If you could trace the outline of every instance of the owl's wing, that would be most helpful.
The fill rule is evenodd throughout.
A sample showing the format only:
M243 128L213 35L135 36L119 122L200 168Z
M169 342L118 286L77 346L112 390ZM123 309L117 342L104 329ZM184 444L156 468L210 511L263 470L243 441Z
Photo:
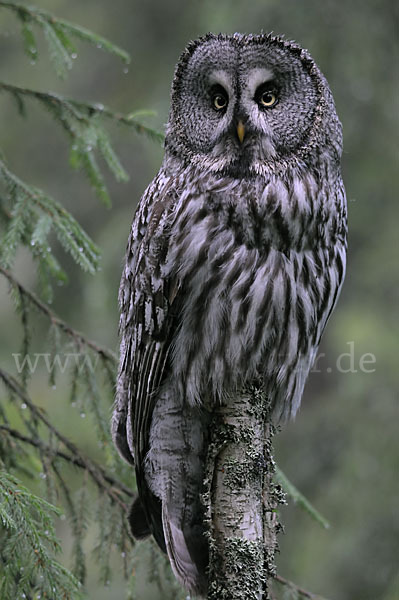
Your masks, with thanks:
M144 478L143 465L148 446L150 426L157 390L161 383L171 344L171 340L178 316L178 282L162 277L162 266L167 253L169 240L170 217L174 204L174 195L167 180L157 177L143 196L134 219L128 243L125 266L121 282L119 297L121 313L120 323L121 351L115 408L112 420L112 432L115 443L123 457L136 466L137 483L141 499L145 499L147 506L138 499L133 505L130 517L133 533L139 538L152 532L160 545L164 546L159 500L149 491Z

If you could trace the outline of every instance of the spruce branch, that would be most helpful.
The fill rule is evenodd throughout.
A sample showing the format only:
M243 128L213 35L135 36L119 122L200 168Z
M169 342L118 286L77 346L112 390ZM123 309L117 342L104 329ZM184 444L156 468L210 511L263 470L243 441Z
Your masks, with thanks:
M94 190L100 199L106 206L110 208L111 202L104 178L96 158L95 153L96 149L104 159L108 167L118 181L128 181L128 176L112 147L111 143L106 132L101 125L99 118L101 111L97 109L82 111L77 103L52 93L44 93L0 82L0 91L11 93L14 98L18 95L21 99L25 96L40 102L67 134L70 140L70 165L76 169L82 168L87 176Z
M141 113L133 113L126 115L115 112L101 104L94 104L70 99L54 93L44 92L0 82L0 91L8 93L16 100L20 111L22 106L25 107L25 98L36 100L48 111L67 134L70 140L70 165L75 169L83 169L97 195L106 206L110 207L111 201L104 177L96 160L96 151L102 157L117 181L127 182L128 176L112 146L111 142L103 126L104 119L128 126L141 135L145 135L158 143L162 143L164 138L162 134L140 122L136 115Z
M38 275L46 299L50 297L50 276L62 282L66 277L49 246L48 238L53 232L63 247L81 267L92 273L98 268L99 251L77 222L61 205L42 191L23 181L10 169L0 150L0 179L2 186L0 201L0 224L4 233L0 242L0 274L7 279L16 308L20 314L24 330L22 354L27 357L30 345L30 316L32 307L49 320L52 337L51 355L58 359L61 335L66 337L79 353L84 350L86 354L82 370L76 361L72 384L75 399L78 383L86 391L104 444L105 461L110 459L109 437L107 420L102 411L102 395L90 361L93 354L100 359L106 384L114 385L115 355L75 330L53 313L46 303L17 281L11 271L17 249L22 245L28 247L37 263ZM101 557L103 578L110 574L109 558L111 546L115 544L126 550L126 541L130 538L126 522L127 500L134 493L102 466L89 459L52 424L43 409L35 405L26 390L29 368L24 360L21 382L1 368L0 376L10 400L18 409L24 433L12 427L5 410L0 405L0 449L9 468L17 467L16 455L30 457L36 464L40 460L49 498L55 498L56 492L60 491L70 512L75 545L76 572L83 581L85 572L83 541L90 505L86 491L86 483L91 480L97 485L98 503L104 508L100 529L100 540L108 555ZM135 115L124 116L100 105L73 101L54 94L40 92L0 82L0 91L10 94L23 117L31 100L39 102L70 137L70 162L73 167L83 169L100 198L109 205L110 201L104 178L96 159L101 156L117 180L127 181L127 174L120 163L103 124L112 121L131 126L136 132L160 141L161 135L141 124ZM17 2L0 1L0 8L12 10L20 21L25 50L33 63L37 58L36 34L43 33L50 52L50 57L58 75L65 78L76 57L75 40L81 39L117 55L127 63L129 59L127 54L103 38L83 28L55 17L46 11ZM30 568L21 576L18 571L7 576L14 564L12 549L18 558L22 553L17 543L24 538L28 525L15 519L14 533L0 530L1 541L0 560L1 572L0 597L34 597L38 591L45 590L43 597L72 598L61 579L61 568L55 561L49 562L40 578L54 583L50 589L36 585L36 572ZM83 470L83 484L75 499L72 495L68 479L64 477L62 460ZM37 521L37 529L47 535L46 523ZM54 385L55 377L51 367L49 382ZM36 452L26 453L26 447L34 448ZM9 526L14 525L13 518L6 513L9 518ZM21 580L25 581L25 588L19 586ZM72 575L66 571L64 579Z
M32 308L36 310L48 320L50 325L49 331L50 335L51 353L54 358L52 363L48 362L49 378L49 385L54 387L56 382L54 365L58 365L62 370L64 369L58 359L61 346L61 334L65 335L74 349L74 353L65 356L72 356L75 360L71 375L71 387L70 402L74 406L84 398L84 406L88 408L93 415L96 428L98 432L97 437L108 451L106 458L110 458L113 453L112 448L109 444L109 431L107 414L103 406L101 394L94 371L99 360L100 361L105 382L113 392L114 384L115 370L117 359L114 353L107 349L102 347L74 329L56 315L49 307L32 292L25 288L13 275L10 271L0 266L0 276L3 275L8 281L17 304L18 309L22 316ZM25 380L32 370L31 364L27 359L29 338L23 337L27 339L22 354L25 358L22 362L22 374L25 375ZM24 423L32 434L31 422ZM26 318L24 322L24 332L27 325ZM89 353L94 354L94 360L90 357ZM83 356L84 352L83 361L78 358ZM19 307L24 307L23 311ZM82 415L84 410L82 406Z
M0 246L4 248L1 260L4 264L11 264L18 245L18 238L22 245L29 247L33 257L37 264L37 270L40 287L43 297L47 302L51 302L53 298L50 276L52 276L61 284L67 282L67 276L52 253L47 243L47 237L52 226L52 221L50 216L46 214L39 216L35 222L35 215L32 216L32 220L28 220L23 213L19 222L23 224L21 233L13 238L13 232L15 232L16 212L16 206L13 207L12 211L7 208L5 199L0 197L0 219L3 223L6 233L3 242ZM24 195L21 200L25 200Z
M80 347L84 346L91 349L105 361L115 366L117 358L113 352L97 344L89 339L81 333L76 331L64 321L57 316L52 310L31 291L30 291L18 281L8 269L0 266L0 272L9 282L13 288L17 289L20 295L24 297L41 313L49 320L51 324L58 328L65 334L71 338Z
M32 223L36 223L42 215L48 215L51 219L52 226L60 243L82 269L94 273L98 268L100 254L98 248L72 216L56 201L37 188L27 185L8 168L4 161L0 159L0 176L3 180L10 199L13 201L14 205L11 209L12 219L0 245L1 262L6 268L12 265L17 247L24 241L31 240L30 245L33 249L31 235ZM42 244L41 248L44 253L43 258L45 261L50 250Z
M1 467L0 472L0 519L3 526L9 532L0 552L0 559L4 564L2 571L3 576L0 582L0 598L7 598L26 597L34 589L38 594L42 593L44 597L53 598L56 589L59 597L70 600L82 597L80 582L64 567L53 558L50 552L57 552L61 550L56 536L52 517L61 515L59 509L32 493L13 476Z
M46 416L43 410L39 409L32 401L27 394L14 377L0 367L0 377L7 388L21 400L29 409L32 415L40 422L70 451L73 456L77 457L98 487L102 489L125 513L128 509L126 504L122 501L117 493L107 485L102 469L92 461L83 455L74 444L57 429L49 420Z
M160 144L164 143L164 135L160 132L143 124L140 120L143 116L153 115L153 111L138 111L125 115L119 112L114 111L102 104L85 102L63 97L63 96L50 92L43 92L24 87L18 86L3 82L0 82L0 90L6 91L22 102L24 97L29 97L37 100L48 106L56 106L60 109L63 109L80 122L87 125L93 116L104 117L112 121L131 127L139 134L144 134L150 139ZM63 123L64 127L68 127L67 123Z
M50 448L52 447L39 438L30 437L23 434L7 425L0 425L0 431L2 431L13 438L43 451L48 456L60 458L69 463L82 469L86 469L85 463L81 460L79 456L75 456L58 449ZM111 485L115 489L131 498L135 495L133 491L120 481L106 472L102 467L93 461L98 471L100 471L105 481Z
M32 24L42 30L48 44L50 55L57 73L61 77L65 77L77 55L76 49L69 36L87 42L118 57L127 65L130 61L129 55L123 50L103 37L83 27L56 17L51 13L43 9L13 1L0 1L0 7L13 11L21 23L25 49L29 57L33 60L37 60L37 47L35 37L32 30Z

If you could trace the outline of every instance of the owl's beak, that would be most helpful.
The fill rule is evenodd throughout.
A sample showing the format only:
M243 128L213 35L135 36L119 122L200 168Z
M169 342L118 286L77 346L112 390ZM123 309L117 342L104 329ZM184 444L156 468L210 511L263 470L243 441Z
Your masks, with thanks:
M245 136L245 127L242 121L240 120L239 119L237 126L237 132L238 138L241 144L242 144Z

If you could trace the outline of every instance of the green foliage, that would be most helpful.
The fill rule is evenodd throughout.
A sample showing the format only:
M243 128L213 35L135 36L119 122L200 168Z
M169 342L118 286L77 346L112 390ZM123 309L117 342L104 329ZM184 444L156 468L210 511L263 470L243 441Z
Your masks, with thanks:
M0 248L0 262L6 269L11 267L19 246L23 245L29 249L36 263L43 296L49 302L52 298L51 280L63 285L68 278L51 249L49 239L53 232L64 250L70 254L79 266L92 274L98 269L100 256L99 249L73 217L54 199L43 191L21 180L11 169L0 153L0 184L4 189L4 193L0 198L0 212L5 229ZM129 126L137 133L146 135L160 143L164 136L140 122L141 113L133 113L127 116L116 113L99 103L92 104L65 98L58 94L38 91L13 85L0 81L0 91L8 94L15 100L20 116L26 116L26 100L39 102L51 115L67 134L70 141L70 165L75 169L80 169L86 174L94 191L103 203L109 208L111 203L104 176L98 162L98 155L102 158L117 181L127 181L128 177L114 150L104 125L108 119ZM47 11L15 2L0 2L0 7L13 11L21 24L21 30L26 52L33 59L37 59L37 47L33 27L42 30L48 43L50 54L56 73L65 78L77 55L71 37L83 40L120 57L127 64L130 57L122 50L102 37L64 20L58 19Z
M30 597L32 593L39 597L54 597L55 593L57 598L77 598L82 597L81 586L79 582L69 571L53 558L53 554L61 550L55 534L53 517L61 514L59 509L32 493L11 474L0 468L0 521L3 527L0 531L1 548L0 553L1 566L0 597L4 599Z
M39 263L44 281L44 290L48 285L50 277L54 277L58 282L64 283L67 277L55 257L51 252L48 239L53 229L62 246L84 270L93 273L97 270L100 256L99 250L73 217L55 200L40 190L25 183L10 171L4 162L0 159L0 176L6 192L6 199L2 201L2 208L9 216L8 224L1 243L0 252L0 263L6 268L12 267L16 252L20 245L26 246L32 253L33 258Z
M1 366L0 378L8 395L0 403L0 447L2 462L0 477L0 559L0 597L5 600L21 597L78 598L82 596L86 573L86 554L83 547L88 524L93 517L92 494L97 493L99 536L94 555L99 563L101 580L105 583L111 578L110 558L112 548L118 548L124 555L126 577L131 572L130 537L124 517L132 491L112 474L117 463L109 432L108 415L113 396L116 360L115 356L70 327L49 308L53 292L53 283L67 283L67 276L56 255L57 242L83 270L93 274L99 269L100 253L98 247L72 215L53 197L22 179L12 171L4 156L0 153L0 273L7 281L23 330L21 351L17 356L17 378ZM110 199L97 156L101 157L117 181L127 181L127 176L113 148L104 124L111 120L130 126L135 131L156 138L158 134L140 124L134 115L125 116L115 113L101 105L79 102L51 93L24 88L0 81L0 91L10 95L16 103L19 114L24 117L32 100L48 111L70 140L70 165L85 172L96 194L106 206L110 206ZM29 393L29 381L35 369L29 354L32 347L31 329L33 318L46 320L48 324L50 353L43 355L48 369L50 386L56 388L58 371L68 374L71 407L77 407L82 418L91 415L103 456L102 465L94 463L58 429ZM13 2L0 2L0 7L12 10L21 23L21 32L26 52L33 61L37 58L36 31L41 30L45 37L57 76L64 77L72 66L76 53L73 38L85 40L129 62L127 54L103 38L80 27L59 19L43 10ZM55 535L53 519L60 515L60 510L19 483L11 471L31 481L42 480L42 491L51 502L62 502L66 509L73 537L73 575L53 557L61 549ZM29 251L35 263L41 297L28 290L13 274L15 258L22 245ZM83 477L76 490L71 487L69 465L79 469Z
M25 51L31 60L36 61L38 54L36 39L33 28L35 27L43 33L47 42L50 56L58 76L65 78L72 67L73 61L77 56L77 51L72 39L85 41L121 58L127 65L130 61L130 57L124 50L100 36L82 27L64 20L56 18L52 13L36 7L12 1L0 1L0 7L13 11L20 22Z
M31 252L38 265L40 279L46 299L51 300L51 277L63 284L66 280L66 275L51 250L48 239L53 231L63 247L84 270L93 273L98 269L100 253L98 248L72 216L54 199L41 190L24 182L12 172L3 159L0 159L0 180L5 190L5 196L0 198L1 213L6 222L6 230L0 247L0 264L7 268L11 267L19 244L25 245ZM67 133L71 141L70 154L70 163L73 168L84 170L94 190L106 206L110 207L110 199L103 175L96 159L95 150L101 155L110 170L118 181L127 181L128 177L112 147L109 137L103 126L104 119L111 119L131 127L137 132L161 142L162 136L153 130L139 123L134 115L124 116L114 113L100 104L92 104L68 100L54 94L33 91L0 82L0 90L10 93L17 101L19 107L24 106L24 97L37 100L47 109Z

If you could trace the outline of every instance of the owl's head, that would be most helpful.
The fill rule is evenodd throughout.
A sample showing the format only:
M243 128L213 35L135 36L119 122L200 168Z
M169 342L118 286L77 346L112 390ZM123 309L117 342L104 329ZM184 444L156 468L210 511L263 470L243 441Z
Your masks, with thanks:
M314 160L315 156L327 152L338 162L342 144L341 128L327 82L308 53L296 44L270 35L217 35L209 34L189 44L178 62L172 87L172 104L167 128L166 153L211 170L232 175L257 174L273 170L292 161L305 162Z

